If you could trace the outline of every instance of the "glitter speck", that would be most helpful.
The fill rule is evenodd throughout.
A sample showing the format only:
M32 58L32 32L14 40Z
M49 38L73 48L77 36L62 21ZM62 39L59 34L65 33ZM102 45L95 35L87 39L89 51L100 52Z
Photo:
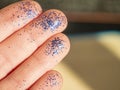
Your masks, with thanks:
M57 13L53 11L52 12L48 12L50 13L46 15L45 13L42 17L41 16L42 20L40 24L43 28L45 31L49 29L53 32L54 31L61 26L63 21L64 21L62 17L64 17L62 15ZM65 17L64 18L65 20Z
M64 41L62 40L58 37L57 36L54 40L50 41L50 42L47 46L45 52L47 55L51 54L53 56L58 54L63 51L62 50L64 47Z

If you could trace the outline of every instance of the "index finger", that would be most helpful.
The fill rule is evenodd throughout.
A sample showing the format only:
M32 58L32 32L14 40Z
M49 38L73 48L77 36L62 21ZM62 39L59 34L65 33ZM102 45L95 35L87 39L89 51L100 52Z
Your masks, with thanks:
M39 15L42 11L42 10L39 4L36 2L32 0L23 0L25 1L20 1L10 5L0 10L0 42L6 38L14 32L19 29L26 25L28 23Z

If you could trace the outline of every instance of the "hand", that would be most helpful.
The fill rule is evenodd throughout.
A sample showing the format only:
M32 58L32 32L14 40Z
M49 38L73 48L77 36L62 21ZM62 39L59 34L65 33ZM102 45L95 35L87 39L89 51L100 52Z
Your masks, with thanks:
M42 10L40 6L37 2L30 0L25 0L13 4L6 7L0 10L0 90L27 90L25 89L34 90L60 90L62 83L62 78L60 74L56 71L52 70L51 69L57 64L65 57L69 50L70 46L68 38L63 34L61 32L66 28L67 24L67 20L65 16L61 11L53 9L47 11L43 13L42 14Z

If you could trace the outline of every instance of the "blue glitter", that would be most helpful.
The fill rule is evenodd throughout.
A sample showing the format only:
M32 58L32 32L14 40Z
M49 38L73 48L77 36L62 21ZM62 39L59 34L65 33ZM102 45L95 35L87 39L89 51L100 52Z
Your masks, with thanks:
M55 24L54 23L51 19L50 19L46 20L46 21L49 26L50 27L51 27Z
M35 13L32 9L32 4L28 1L22 1L19 6L20 7L18 7L20 11L22 11L26 13L26 17L29 18L34 18L36 15L36 11Z
M28 18L33 18L37 15L36 14L33 10L28 10L26 14L27 14Z
M48 87L49 86L54 87L54 86L59 85L60 82L56 79L60 77L56 75L49 74L49 76L48 76L46 81L45 81Z
M52 12L48 13L50 14L44 15L41 17L43 21L41 21L40 25L42 26L45 31L49 29L53 32L55 30L59 27L62 23L63 22L61 17L63 16L57 15L54 11Z
M63 47L64 49L64 45L63 42L65 42L58 37L57 37L48 44L46 49L45 52L47 55L51 54L53 56L59 54L61 52L62 52Z
M61 25L61 22L59 21L55 21L53 25L52 24L50 28L53 30L57 28Z
M61 77L56 73L57 74L53 73L48 73L46 78L44 82L39 85L39 90L45 90L50 87L56 87L57 86L58 87L62 81L60 79Z

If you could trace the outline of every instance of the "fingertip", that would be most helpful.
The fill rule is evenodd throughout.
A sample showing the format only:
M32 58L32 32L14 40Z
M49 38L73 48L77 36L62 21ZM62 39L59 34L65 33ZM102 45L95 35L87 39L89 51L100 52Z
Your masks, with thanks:
M61 33L57 33L59 34L56 34L50 38L44 46L45 46L45 50L44 48L45 52L45 55L49 58L56 59L57 62L56 63L60 62L68 53L70 49L70 42L68 38L65 34Z
M68 21L66 16L61 10L55 9L52 9L48 10L50 13L52 13L52 12L57 14L55 15L53 15L53 17L61 19L59 20L61 24L61 27L58 27L61 29L62 26L63 30L61 32L66 29L66 28L68 25Z
M63 12L59 10L55 9L51 9L46 11L40 16L40 22L39 23L42 28L43 31L47 31L54 32L58 33L64 31L68 24L67 19L67 18Z
M60 37L62 37L62 38L66 44L67 50L66 54L67 53L70 51L70 40L67 35L63 34L64 33L59 33Z
M38 13L42 12L42 8L40 4L36 1L35 0L31 0L32 3L35 5L33 5L35 8L36 12L40 12ZM31 1L29 0L27 0L29 1Z
M50 83L51 87L57 87L58 89L59 90L60 90L63 84L63 78L61 74L62 73L57 72L59 71L53 70L51 70L46 73L48 76L47 77L48 79L51 78L52 82L50 80ZM48 82L49 82L49 81L48 80ZM53 85L54 86L52 86L52 85Z
M36 1L32 0L22 0L24 1L19 1L19 3L18 4L22 7L20 8L26 12L24 13L28 13L28 17L29 15L33 15L33 17L35 17L41 14L42 12L42 8L40 4ZM25 7L25 11L24 9Z
M61 73L55 70L51 70L47 72L52 73L54 73L52 74L57 76L57 80L59 83L59 88L61 88L63 84L63 77Z
M62 76L59 72L54 70L51 70L47 72L35 83L32 87L31 86L29 90L60 90L62 86L63 81Z

